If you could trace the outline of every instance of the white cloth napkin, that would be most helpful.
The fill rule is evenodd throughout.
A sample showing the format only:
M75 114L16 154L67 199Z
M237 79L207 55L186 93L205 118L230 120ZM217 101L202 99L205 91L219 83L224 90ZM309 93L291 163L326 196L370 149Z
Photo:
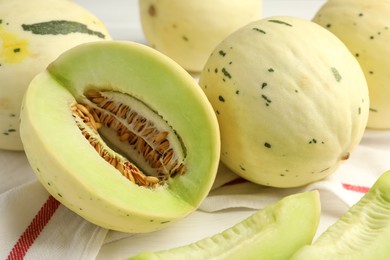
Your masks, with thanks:
M46 192L43 187L38 181L34 180L3 193L0 198L2 217L0 221L2 246L1 247L1 259L23 259L94 259L102 244L108 231L98 227L86 221L63 206Z
M318 234L322 232L352 205L357 202L383 172L390 170L390 131L375 131L367 130L361 143L346 162L329 178L300 188L288 189L281 189L259 186L240 179L221 164L213 189L199 209L186 218L163 230L147 234L128 234L107 230L96 226L86 221L60 204L48 194L36 179L23 152L0 151L0 215L0 259L122 259L146 250L158 250L186 244L221 231L244 219L255 211L287 195L303 191L316 189L320 190L322 205L322 216Z

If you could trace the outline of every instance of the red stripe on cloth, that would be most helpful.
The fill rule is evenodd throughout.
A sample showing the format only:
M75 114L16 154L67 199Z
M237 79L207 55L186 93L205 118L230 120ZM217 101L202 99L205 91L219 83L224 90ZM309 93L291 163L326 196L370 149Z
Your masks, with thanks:
M344 184L342 184L344 188L348 190L362 193L366 193L368 192L370 188L365 186L354 185L350 184L342 183Z
M26 229L12 249L10 253L7 258L7 260L16 260L23 259L29 249L56 211L60 204L53 196L49 196L47 200L36 215L30 224Z

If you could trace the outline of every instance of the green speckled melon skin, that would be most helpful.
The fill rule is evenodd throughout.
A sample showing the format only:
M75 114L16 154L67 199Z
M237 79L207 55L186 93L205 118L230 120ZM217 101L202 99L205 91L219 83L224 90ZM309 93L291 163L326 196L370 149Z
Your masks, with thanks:
M365 0L332 0L326 2L318 11L313 20L333 33L342 40L359 62L366 77L370 93L370 110L368 123L367 127L375 129L390 129L390 89L389 85L390 79L390 42L390 1L384 0L369 1Z
M324 178L334 172L342 161L346 160L361 139L367 123L369 104L368 87L363 73L357 61L342 42L337 37L313 22L293 17L272 17L251 23L232 34L217 46L207 62L200 78L200 84L214 108L220 125L222 149L221 160L236 173L246 179L259 184L277 187L294 187L304 185Z
M19 122L20 108L25 91L32 79L63 52L79 44L94 41L109 40L111 38L105 26L92 14L73 1L63 0L14 0L10 1L2 0L0 4L0 127L0 149L15 150L23 150L19 132Z

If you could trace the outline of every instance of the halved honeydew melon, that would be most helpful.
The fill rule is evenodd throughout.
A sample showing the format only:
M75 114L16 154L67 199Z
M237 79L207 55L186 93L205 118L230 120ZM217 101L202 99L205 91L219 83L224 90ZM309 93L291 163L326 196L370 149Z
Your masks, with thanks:
M40 181L53 196L66 206L89 221L106 228L127 232L149 232L163 228L169 223L186 216L197 208L209 192L215 177L219 161L220 145L218 124L214 113L203 92L190 75L172 60L148 47L136 43L109 41L81 45L66 52L50 65L47 70L36 77L30 85L23 101L21 120L21 135L28 159ZM177 158L182 167L165 166L153 172L139 161L134 165L124 149L134 149L129 140L121 141L128 142L127 148L113 146L124 134L114 134L105 119L91 123L87 117L94 113L91 109L100 106L91 101L102 100L108 95L115 104L134 105L139 119L143 115L153 122L149 124L169 136L166 141L174 151L172 158ZM103 112L118 121L122 119L110 110L105 100ZM102 132L109 132L109 134L98 138ZM124 118L129 121L130 112ZM101 125L94 129L91 125ZM83 112L86 108L91 114Z

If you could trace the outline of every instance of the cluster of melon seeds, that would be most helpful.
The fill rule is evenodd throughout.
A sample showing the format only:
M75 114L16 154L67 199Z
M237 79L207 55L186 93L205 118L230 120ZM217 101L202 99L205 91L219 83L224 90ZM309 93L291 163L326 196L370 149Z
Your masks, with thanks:
M71 107L73 115L80 130L83 135L95 149L99 154L103 158L114 167L120 171L122 175L131 181L141 186L150 187L177 175L183 175L186 168L184 163L185 155L182 142L166 122L159 118L161 122L155 123L156 117L151 119L143 115L138 111L141 105L143 114L146 106L132 98L130 99L135 108L131 108L130 105L126 104L115 98L118 93L110 92L101 92L94 90L89 90L84 94L90 102L87 104L74 103ZM155 112L148 111L147 116Z

